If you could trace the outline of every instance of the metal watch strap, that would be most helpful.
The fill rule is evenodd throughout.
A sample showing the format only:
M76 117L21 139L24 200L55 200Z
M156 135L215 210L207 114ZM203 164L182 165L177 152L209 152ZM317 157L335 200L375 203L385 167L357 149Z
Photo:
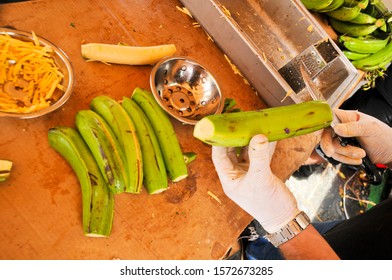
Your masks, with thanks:
M296 216L296 217L278 231L274 233L267 233L266 238L276 247L277 247L293 238L294 237L302 231L307 228L307 227L310 223L310 220L308 216L302 211Z

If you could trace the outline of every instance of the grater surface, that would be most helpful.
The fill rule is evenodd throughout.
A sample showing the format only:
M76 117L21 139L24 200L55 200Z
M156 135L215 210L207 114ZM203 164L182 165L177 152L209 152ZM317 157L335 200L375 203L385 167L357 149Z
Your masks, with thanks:
M281 75L294 91L296 93L301 92L306 86L302 78L302 77L300 68L302 64L310 77L314 77L320 73L333 59L339 55L331 43L327 41L322 41L324 42L310 46L280 69L278 71Z

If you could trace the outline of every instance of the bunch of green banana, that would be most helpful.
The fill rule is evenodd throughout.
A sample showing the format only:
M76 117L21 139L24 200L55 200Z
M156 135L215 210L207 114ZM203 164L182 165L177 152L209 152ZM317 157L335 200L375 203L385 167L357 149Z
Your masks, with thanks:
M51 128L48 133L48 138L50 146L66 159L75 172L80 183L82 196L82 221L84 234L87 236L102 237L109 236L112 227L114 208L114 198L113 194L109 189L93 156L90 150L80 135L75 129L68 127L60 127Z
M343 53L353 64L356 68L365 72L370 77L376 77L388 67L392 60L392 46L390 45L391 29L391 14L381 0L333 0L329 5L325 7L326 0L301 0L308 9L325 15L328 19L331 26L339 36L338 40ZM373 71L377 71L377 75L368 74Z
M351 61L353 65L358 69L360 69L366 71L371 71L384 68L388 66L391 63L392 59L392 42L389 42L385 47L378 51L369 55L369 56L359 59Z
M392 40L388 37L384 39L370 38L354 38L342 35L339 40L343 48L342 52L352 63L354 67L361 70L365 73L364 78L365 82L362 88L365 90L375 87L377 79L384 76L385 71L392 61Z
M324 14L326 15L330 22L331 26L337 33L355 37L364 36L371 34L377 30L380 29L386 32L387 27L385 18L382 17L376 10L374 6L369 0L334 0L325 7L326 0L301 0L305 7L313 11ZM308 5L310 1L312 5Z
M359 13L359 12L367 7L369 0L311 0L301 0L304 6L309 10L322 13L329 13L333 11L339 10L336 16L340 17L344 15L347 17L354 17L354 15ZM352 7L354 9L348 9Z

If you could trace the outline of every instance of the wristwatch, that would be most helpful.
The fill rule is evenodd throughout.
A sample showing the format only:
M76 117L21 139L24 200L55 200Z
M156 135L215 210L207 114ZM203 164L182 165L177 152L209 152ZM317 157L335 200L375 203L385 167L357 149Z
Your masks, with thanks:
M276 247L277 247L293 238L294 237L302 231L307 228L310 223L310 220L308 216L302 211L296 216L296 217L278 231L273 233L268 233L265 237Z

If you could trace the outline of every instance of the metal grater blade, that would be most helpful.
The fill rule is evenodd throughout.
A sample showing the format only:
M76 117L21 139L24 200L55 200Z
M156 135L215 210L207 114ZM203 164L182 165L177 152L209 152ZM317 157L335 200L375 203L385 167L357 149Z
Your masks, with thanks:
M315 76L319 73L327 66L329 62L333 60L338 54L334 47L327 41L321 43L316 45L312 45L306 49L301 53L280 69L278 71L285 80L291 87L295 93L299 93L305 87L305 83L303 81L300 68L302 64L311 77Z

